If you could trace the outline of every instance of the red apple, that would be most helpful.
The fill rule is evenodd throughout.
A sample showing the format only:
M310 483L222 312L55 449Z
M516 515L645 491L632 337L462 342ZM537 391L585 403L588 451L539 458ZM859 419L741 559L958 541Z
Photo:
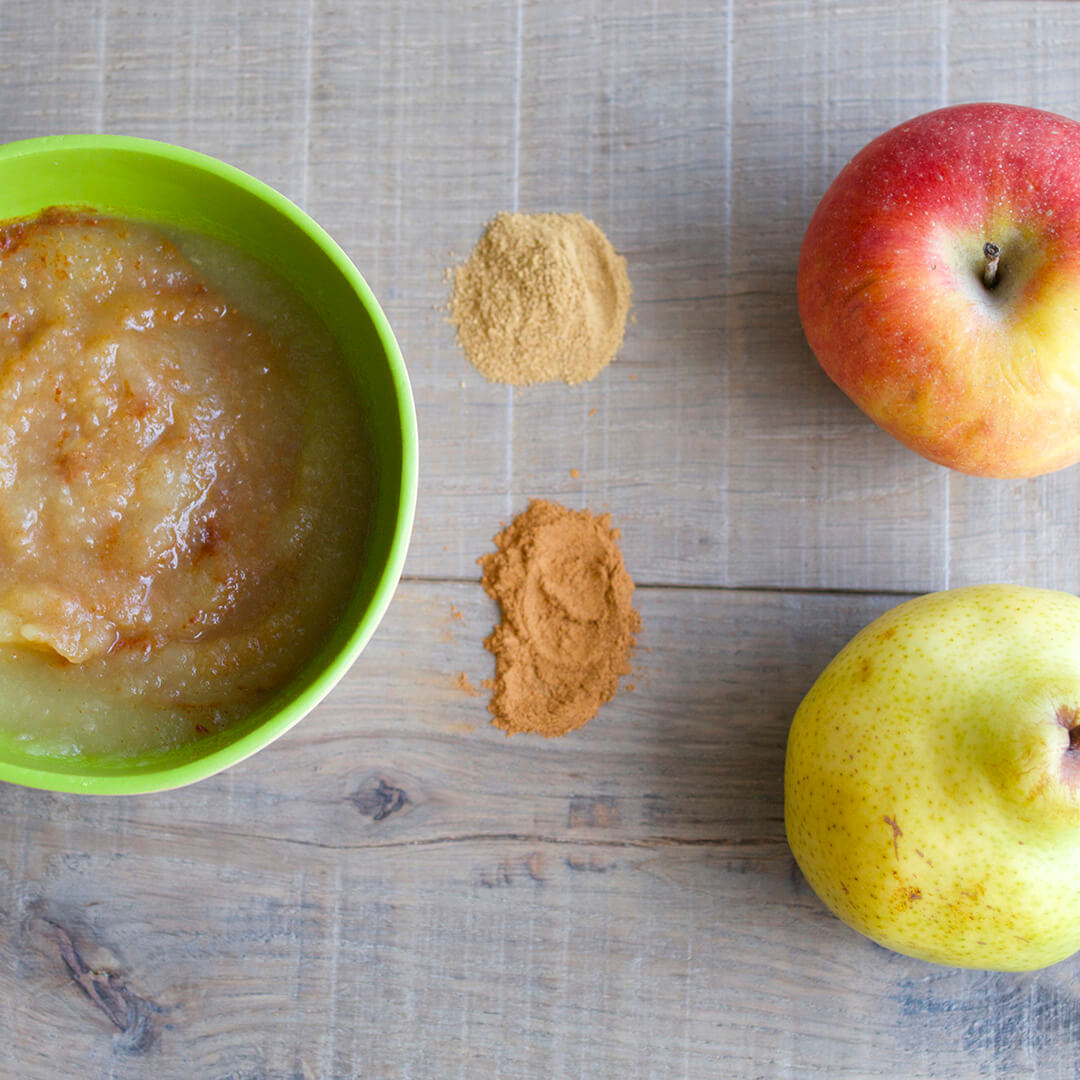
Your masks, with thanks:
M1019 106L983 103L944 108L903 123L869 143L839 174L817 207L803 240L798 273L799 310L806 336L823 369L870 417L909 447L936 462L973 475L1026 478L1062 468L1080 461L1080 124L1052 113Z

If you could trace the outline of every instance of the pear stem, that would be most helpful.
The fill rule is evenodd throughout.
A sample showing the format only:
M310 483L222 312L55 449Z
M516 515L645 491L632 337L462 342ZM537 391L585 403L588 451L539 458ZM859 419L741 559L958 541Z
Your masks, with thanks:
M994 287L997 282L998 268L1000 256L1000 248L994 242L987 242L984 246L983 251L985 262L983 273L983 282L986 288L990 289Z

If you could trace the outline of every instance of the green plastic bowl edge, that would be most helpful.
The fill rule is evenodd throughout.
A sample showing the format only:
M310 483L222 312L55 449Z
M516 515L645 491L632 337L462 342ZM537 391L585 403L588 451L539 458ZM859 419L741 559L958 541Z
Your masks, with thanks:
M314 219L278 191L244 171L201 152L163 142L131 136L78 134L39 137L0 145L0 160L41 152L96 149L138 152L177 162L211 174L248 192L290 220L322 250L359 298L372 323L389 367L401 429L401 475L395 528L387 559L366 609L344 644L302 691L250 731L217 750L183 764L129 774L99 775L39 769L0 760L0 781L51 791L97 795L129 795L162 792L198 782L238 763L275 741L301 720L334 688L369 642L389 606L401 576L412 531L418 484L418 434L414 401L404 360L392 329L372 291L346 253Z

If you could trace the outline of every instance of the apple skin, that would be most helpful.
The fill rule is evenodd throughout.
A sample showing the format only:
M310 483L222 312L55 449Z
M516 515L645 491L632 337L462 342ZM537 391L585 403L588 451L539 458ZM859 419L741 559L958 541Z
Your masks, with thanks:
M1080 124L1055 114L1016 105L983 103L944 108L907 121L872 141L842 170L817 206L802 243L798 273L799 312L808 342L824 370L861 409L904 444L933 461L972 475L1030 478L1080 461ZM984 243L1000 247L1000 275L993 289L983 285Z
M1080 948L1080 598L1062 592L1003 585L985 585L934 593L899 605L859 632L822 673L796 712L788 740L785 777L785 818L789 844L806 879L823 902L844 922L887 948L939 964L1007 971L1033 970L1065 959Z

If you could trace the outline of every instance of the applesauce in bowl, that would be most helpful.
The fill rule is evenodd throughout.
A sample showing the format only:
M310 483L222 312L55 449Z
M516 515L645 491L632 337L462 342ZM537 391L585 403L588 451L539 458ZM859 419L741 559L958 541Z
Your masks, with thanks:
M346 256L308 217L277 193L235 169L181 148L121 137L72 135L0 147L0 424L0 779L61 790L118 793L157 790L197 780L250 754L289 728L324 696L360 652L387 606L403 563L416 492L415 422L404 364L380 309Z
M56 210L0 228L0 722L30 753L131 755L167 748L213 733L261 703L303 665L340 615L362 558L372 479L362 413L345 364L325 326L293 291L253 261L207 238L109 218Z

